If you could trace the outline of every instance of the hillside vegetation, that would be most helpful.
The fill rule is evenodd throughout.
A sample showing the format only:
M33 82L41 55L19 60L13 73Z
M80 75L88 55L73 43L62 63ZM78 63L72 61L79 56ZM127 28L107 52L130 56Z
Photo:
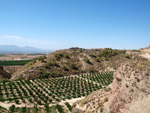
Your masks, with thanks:
M27 79L40 78L59 77L63 76L79 74L84 73L90 73L102 71L111 71L115 70L119 67L121 63L123 63L127 61L131 62L137 60L141 59L141 58L135 55L128 55L126 52L126 50L112 50L111 48L103 49L89 49L75 48L71 48L69 49L61 50L53 52L49 54L31 62L27 64L12 75L12 79Z

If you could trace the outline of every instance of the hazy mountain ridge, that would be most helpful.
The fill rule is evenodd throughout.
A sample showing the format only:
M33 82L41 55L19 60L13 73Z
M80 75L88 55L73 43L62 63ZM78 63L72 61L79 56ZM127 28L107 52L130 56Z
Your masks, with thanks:
M19 47L15 45L0 45L0 53L40 53L45 52L43 53L47 52L51 52L51 49L50 51L44 50L38 48L26 46L24 47Z

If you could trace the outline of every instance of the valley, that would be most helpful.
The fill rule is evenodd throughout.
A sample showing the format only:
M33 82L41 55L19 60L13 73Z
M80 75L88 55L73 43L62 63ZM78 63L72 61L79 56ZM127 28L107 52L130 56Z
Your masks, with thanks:
M82 113L86 113L99 111L100 106L102 101L103 104L109 100L107 96L111 90L110 86L114 83L114 80L120 81L121 78L114 78L116 72L123 64L128 63L134 64L137 62L135 67L140 69L142 65L148 64L148 58L141 55L146 54L150 55L142 50L114 50L110 48L98 49L69 48L69 49L59 50L39 57L35 59L29 60L23 60L7 61L1 62L2 67L2 71L5 71L5 75L3 77L0 81L0 112L13 112L17 113L22 111L31 113L38 112L43 113L41 112L60 113L75 113L79 111ZM91 102L95 102L95 109L94 107ZM9 74L9 78L5 76ZM143 72L145 70L142 66ZM101 98L98 97L101 96Z

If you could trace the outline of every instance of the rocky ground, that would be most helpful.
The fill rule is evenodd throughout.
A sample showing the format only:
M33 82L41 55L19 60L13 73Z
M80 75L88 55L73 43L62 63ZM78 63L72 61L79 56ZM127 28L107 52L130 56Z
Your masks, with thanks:
M3 66L4 70L10 74L12 74L16 72L18 70L24 66L19 66L15 65L17 66Z
M0 79L7 78L8 80L11 76L8 72L7 73L1 65L0 67Z
M150 109L150 103L149 105L150 99L150 62L135 62L133 63L126 63L124 64L120 67L117 70L114 74L114 80L112 84L108 87L104 89L94 92L88 96L83 99L78 101L75 103L74 104L74 109L79 109L83 111L81 112L88 113L149 113Z

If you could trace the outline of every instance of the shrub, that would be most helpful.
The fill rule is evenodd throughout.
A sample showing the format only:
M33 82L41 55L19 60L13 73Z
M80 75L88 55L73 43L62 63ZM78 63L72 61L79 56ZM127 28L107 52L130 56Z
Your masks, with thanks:
M57 110L61 113L65 113L63 110L62 106L57 104L56 106Z
M36 102L40 105L41 105L41 101L39 100Z
M108 58L106 57L104 57L104 60L108 61Z
M89 55L92 57L96 57L96 55L92 54Z
M33 62L34 65L36 62L36 60L31 61Z
M14 113L15 109L15 105L13 105L9 107L9 111L13 113Z
M97 57L96 60L98 62L101 60Z
M58 77L62 77L64 76L60 73L58 73Z
M66 66L64 65L63 64L62 68L65 72L66 71L68 70Z
M40 75L40 78L48 78L50 74L51 73L44 73Z
M130 59L130 55L126 55L125 58Z
M76 67L74 63L73 62L70 66L71 69L76 69Z
M19 100L15 100L15 103L18 104L19 102Z
M84 61L87 63L91 62L90 61L87 57Z
M59 53L55 54L56 61L57 60L59 60L62 56L63 58L63 54L62 53Z
M46 58L45 54L44 56L38 58L39 61L44 61L45 57Z
M72 111L72 109L71 105L67 102L64 104L68 107L69 111Z
M49 113L49 104L45 104L44 106L47 113Z
M69 59L70 58L68 54L65 54L64 57Z
M32 102L32 99L30 98L27 100L30 102Z
M57 66L57 65L56 61L51 61L53 62L48 62L47 65L50 66Z
M94 69L90 69L89 71L90 73L94 73Z

